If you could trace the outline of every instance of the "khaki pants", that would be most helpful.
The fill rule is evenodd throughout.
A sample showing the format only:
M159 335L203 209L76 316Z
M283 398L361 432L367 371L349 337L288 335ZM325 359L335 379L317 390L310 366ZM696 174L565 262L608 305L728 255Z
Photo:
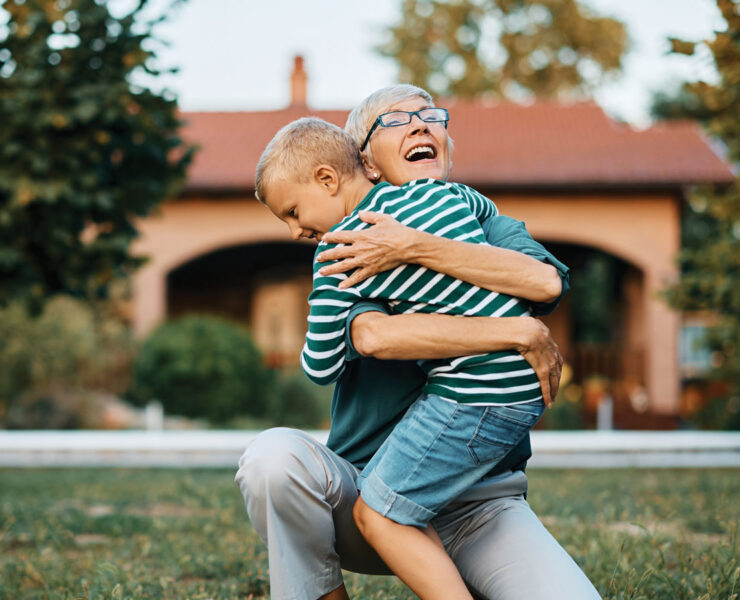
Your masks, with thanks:
M236 480L244 497L247 511L255 529L268 548L271 598L313 600L337 588L342 582L341 569L370 574L389 574L389 570L358 532L352 517L352 508L357 497L356 480L359 470L305 433L288 428L275 428L261 433L249 446L240 459ZM521 471L500 476L472 489L443 510L433 523L463 578L476 596L492 600L595 600L599 594L578 566L539 521L524 498L526 478Z

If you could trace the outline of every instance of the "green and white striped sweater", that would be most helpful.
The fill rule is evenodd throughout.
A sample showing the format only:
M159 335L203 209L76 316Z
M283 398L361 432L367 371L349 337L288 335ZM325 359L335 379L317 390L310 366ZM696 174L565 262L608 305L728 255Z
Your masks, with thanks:
M327 264L314 261L313 290L309 297L310 312L306 340L301 356L303 369L312 381L324 386L337 380L344 368L346 318L351 306L362 299L385 300L395 313L431 313L473 316L520 316L529 314L526 305L517 298L489 291L444 274L413 264L406 264L371 277L352 288L339 289L338 284L348 276L344 274L322 276L317 269ZM398 187L385 183L376 185L350 215L330 230L360 230L371 226L359 219L358 212L364 210L388 214L403 224L418 230L453 239L476 243L486 243L480 223L498 212L492 202L468 186L429 179L413 181ZM466 356L451 359L419 361L428 376L424 391L451 401L474 404L510 404L533 401L542 397L539 382L533 370L520 354L513 350ZM316 253L335 246L321 242Z

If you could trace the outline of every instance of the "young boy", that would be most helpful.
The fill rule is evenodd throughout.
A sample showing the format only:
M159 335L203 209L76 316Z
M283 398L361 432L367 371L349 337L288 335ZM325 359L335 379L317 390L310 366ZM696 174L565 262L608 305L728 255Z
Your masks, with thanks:
M468 591L433 530L426 525L443 507L487 473L531 430L545 409L538 380L530 365L514 350L443 360L421 361L428 378L421 397L412 406L357 479L361 497L354 510L359 529L388 565L422 598L471 598ZM257 166L257 197L288 225L293 238L321 238L325 232L369 227L357 216L361 209L390 214L405 225L453 239L485 244L480 222L497 211L491 201L464 185L431 180L414 181L398 187L385 183L374 185L365 178L357 146L341 129L318 119L300 119L280 130L266 148ZM397 313L433 312L477 316L522 316L529 312L519 299L491 292L418 265L402 265L344 290L337 286L347 275L321 276L315 262L308 331L300 362L309 378L322 385L337 380L345 364L345 322L350 306L364 298L385 299Z

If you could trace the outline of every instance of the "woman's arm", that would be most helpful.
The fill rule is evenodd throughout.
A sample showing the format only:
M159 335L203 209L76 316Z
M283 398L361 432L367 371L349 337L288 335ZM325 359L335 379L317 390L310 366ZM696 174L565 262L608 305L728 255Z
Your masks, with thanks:
M550 405L557 393L562 365L562 356L547 327L538 320L530 317L467 317L433 314L410 314L392 315L374 311L363 313L353 318L350 327L351 343L361 355L382 359L411 360L448 358L472 354L479 354L504 350L517 350L529 363L539 378L546 406Z
M434 271L442 272L480 287L537 302L550 302L558 298L562 289L562 282L555 267L518 252L493 246L454 241L429 234L402 225L390 216L374 213L359 213L362 220L375 226L358 232L328 232L323 239L328 243L347 244L322 253L317 259L321 262L335 260L340 261L321 269L322 274L334 274L356 269L340 286L350 287L374 274L394 268L403 263L420 264Z

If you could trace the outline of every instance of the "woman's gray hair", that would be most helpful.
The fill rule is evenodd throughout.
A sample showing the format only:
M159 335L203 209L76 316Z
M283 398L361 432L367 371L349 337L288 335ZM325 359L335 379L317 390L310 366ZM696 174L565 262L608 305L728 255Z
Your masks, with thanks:
M382 88L372 93L357 105L349 115L344 130L352 137L359 147L363 143L368 132L379 115L389 111L390 107L404 101L419 98L427 102L431 107L435 106L432 96L425 89L409 84L398 84ZM367 156L368 160L373 161L369 143L362 152ZM452 140L448 135L448 141L450 152L452 149Z

